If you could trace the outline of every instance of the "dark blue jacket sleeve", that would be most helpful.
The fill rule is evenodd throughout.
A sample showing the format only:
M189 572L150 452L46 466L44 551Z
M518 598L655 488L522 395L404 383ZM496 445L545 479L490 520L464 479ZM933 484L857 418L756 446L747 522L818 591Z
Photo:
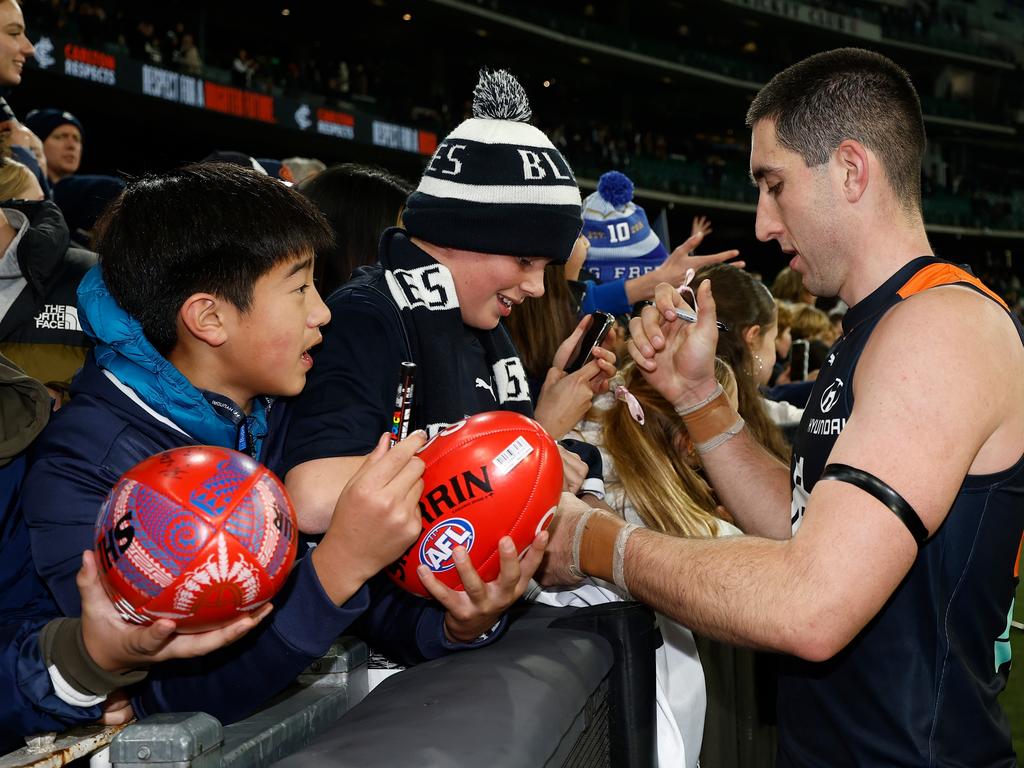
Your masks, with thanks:
M160 712L205 711L226 724L246 717L287 686L312 662L324 654L336 637L345 632L370 604L370 591L364 586L340 607L336 606L323 590L309 556L297 563L283 589L273 600L275 609L263 624L234 644L202 658L166 662L151 668L148 678L137 687L131 702L139 718Z
M74 580L81 565L82 552L94 546L93 538L96 519L108 492L116 483L119 476L109 472L96 463L70 456L42 457L32 463L22 488L20 504L22 513L28 525L34 563L66 616L77 616L81 613L80 597Z
M39 646L39 632L49 619L35 620L0 624L0 752L10 751L24 745L23 736L53 731L60 732L74 725L95 721L101 716L100 707L75 707L59 699L55 693Z

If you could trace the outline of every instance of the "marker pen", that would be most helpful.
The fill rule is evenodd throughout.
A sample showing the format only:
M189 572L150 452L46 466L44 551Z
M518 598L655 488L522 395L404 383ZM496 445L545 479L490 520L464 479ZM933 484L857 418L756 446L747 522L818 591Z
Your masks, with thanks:
M391 446L408 436L411 420L416 370L416 364L411 362L401 362L400 367L399 383L397 387L394 410L390 427L391 434L390 440Z

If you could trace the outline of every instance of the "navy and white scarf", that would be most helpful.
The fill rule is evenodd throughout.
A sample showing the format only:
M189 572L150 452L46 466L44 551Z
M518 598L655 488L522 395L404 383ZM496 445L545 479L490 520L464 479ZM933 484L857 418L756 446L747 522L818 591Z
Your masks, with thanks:
M415 389L412 424L432 435L444 427L474 413L459 395L464 390L457 378L460 371L472 369L468 363L462 364L467 354L462 341L466 333L452 275L449 270L411 242L403 230L395 228L385 231L380 244L380 264L383 269L384 287L397 308L408 338L412 360L418 367ZM500 409L513 411L532 417L533 413L525 370L507 331L500 323L494 330L477 332L491 373L494 395Z

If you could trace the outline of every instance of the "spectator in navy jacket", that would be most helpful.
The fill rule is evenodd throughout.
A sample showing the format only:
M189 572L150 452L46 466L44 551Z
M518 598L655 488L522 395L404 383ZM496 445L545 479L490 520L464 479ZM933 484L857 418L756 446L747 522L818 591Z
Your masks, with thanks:
M25 521L16 513L16 501L25 470L25 451L46 424L52 403L47 389L0 355L0 753L16 748L21 737L97 720L107 693L145 675L141 668L160 660L206 653L240 637L268 613L270 606L213 631L187 635L176 635L173 622L162 620L144 628L122 621L100 583L92 554L87 554L78 578L83 607L82 619L59 618L59 612L32 564Z

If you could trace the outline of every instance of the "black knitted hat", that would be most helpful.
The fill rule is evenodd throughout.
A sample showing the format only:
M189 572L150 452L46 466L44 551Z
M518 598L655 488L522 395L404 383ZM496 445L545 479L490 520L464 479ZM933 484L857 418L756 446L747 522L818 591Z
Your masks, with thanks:
M505 70L482 71L474 92L473 117L463 122L442 141L429 162L416 191L409 198L402 218L409 234L436 245L484 253L550 258L553 263L565 263L581 228L581 199L577 183L568 162L541 131L527 122L532 115L525 92L517 80Z

